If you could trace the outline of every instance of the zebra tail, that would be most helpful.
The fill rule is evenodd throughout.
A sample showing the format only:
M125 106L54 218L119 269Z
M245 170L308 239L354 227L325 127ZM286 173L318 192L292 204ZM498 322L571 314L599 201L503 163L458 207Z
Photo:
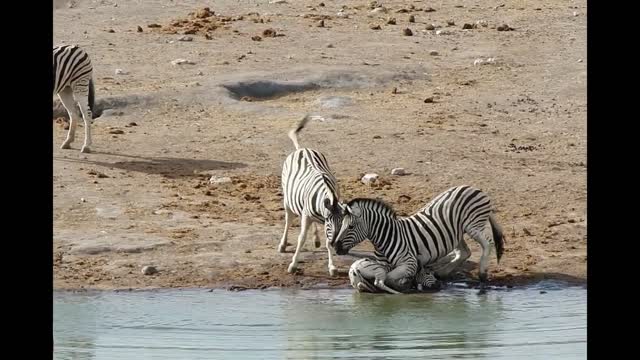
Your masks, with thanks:
M324 118L319 116L312 116L308 114L303 117L295 128L289 131L288 135L294 144L294 145L297 151L300 147L298 142L297 135L307 124L310 120L317 120L324 121Z
M95 105L95 92L94 83L93 79L90 79L89 84L88 101L90 109L92 113L92 119L94 119L100 116L97 111Z
M499 263L504 251L504 247L505 239L502 229L497 222L493 213L489 216L489 220L491 227L494 242L496 250L497 262Z

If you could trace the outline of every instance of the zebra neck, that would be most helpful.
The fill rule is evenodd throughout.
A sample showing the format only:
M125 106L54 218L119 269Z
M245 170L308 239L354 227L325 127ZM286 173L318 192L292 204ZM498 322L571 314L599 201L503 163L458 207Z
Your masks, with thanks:
M368 237L377 251L383 254L388 258L394 250L394 245L402 234L399 221L393 217L386 214L381 214L379 213L369 219L370 226L367 227L370 229Z

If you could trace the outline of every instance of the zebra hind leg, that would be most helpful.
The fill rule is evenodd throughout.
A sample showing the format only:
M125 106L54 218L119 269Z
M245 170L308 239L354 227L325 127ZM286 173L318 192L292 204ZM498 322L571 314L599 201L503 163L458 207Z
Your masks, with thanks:
M292 260L288 268L288 272L291 273L296 272L299 259L299 255L302 248L306 239L306 236L310 226L313 224L311 218L303 214L301 217L301 230L300 234L298 238L297 246Z
M75 134L79 115L76 108L76 104L71 87L65 87L58 95L69 116L70 122L67 136L65 140L61 146L61 149L69 149L71 144L75 139Z
M91 127L93 122L92 113L89 104L89 98L88 100L89 92L88 83L75 85L73 91L80 99L78 102L82 115L84 122L85 132L85 136L84 143L81 149L81 153L90 153L91 151L90 147L92 143L91 132Z
M289 208L286 205L284 206L285 210L285 223L284 232L279 244L278 248L278 252L280 253L284 253L286 249L287 244L287 240L288 230L290 226L291 220L292 215L294 215Z
M468 232L471 237L477 242L481 245L482 250L481 259L480 257L479 279L481 283L487 282L488 278L488 266L489 258L491 254L492 246L492 241L485 231L478 229L474 229Z
M376 279L384 279L389 269L389 265L376 260L366 258L362 258L357 260L350 266L348 275L352 286L353 287L360 292L379 293L382 291L375 286Z
M321 226L319 224L315 223L314 224L314 244L315 248L320 248L321 246L320 231Z

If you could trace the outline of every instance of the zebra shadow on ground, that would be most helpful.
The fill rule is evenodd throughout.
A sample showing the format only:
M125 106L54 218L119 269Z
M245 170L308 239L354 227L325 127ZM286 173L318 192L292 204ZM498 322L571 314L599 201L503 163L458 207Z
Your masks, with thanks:
M159 175L169 178L199 177L203 176L202 172L214 170L229 170L247 167L245 163L231 162L227 162L215 160L162 157L146 157L104 152L95 152L95 154L101 154L129 158L134 160L110 162L86 159L75 159L56 157L53 158L59 161L80 163L99 166L111 169L115 169Z

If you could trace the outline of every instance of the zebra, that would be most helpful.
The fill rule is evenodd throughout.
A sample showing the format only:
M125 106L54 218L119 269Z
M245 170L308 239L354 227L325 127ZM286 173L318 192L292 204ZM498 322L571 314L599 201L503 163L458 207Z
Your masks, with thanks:
M376 281L384 281L388 273L393 269L389 262L376 259L362 258L355 261L351 266L348 274L352 287L361 292L379 293L383 291L375 286ZM415 277L415 290L422 291L428 289L440 289L441 284L435 276L433 272L426 267L421 267Z
M459 266L470 257L470 252L464 240L465 233L480 244L482 248L479 273L481 284L487 281L487 268L491 249L490 242L495 245L498 264L504 251L504 238L501 227L497 224L488 195L476 188L466 185L461 185L449 189L437 196L422 208L409 217L399 217L392 207L381 200L362 198L353 199L346 204L340 231L332 245L338 255L344 255L357 244L368 238L373 243L376 253L384 257L393 268L383 279L374 279L374 286L391 293L399 293L410 288L420 267L436 264L440 266L439 273L447 274ZM453 260L443 265L440 260L454 252ZM491 238L484 230L488 223L492 231ZM387 283L400 290L390 288Z
M71 144L75 138L75 133L79 115L76 105L79 105L80 111L84 121L85 133L85 140L80 152L87 153L91 152L90 146L92 142L90 129L95 111L95 94L93 78L93 67L89 56L83 49L76 45L61 45L53 48L53 95L58 95L62 103L69 115L70 121L68 133L66 139L61 146L62 149L69 149Z
M300 251L306 239L307 232L311 226L315 227L319 224L324 223L329 274L334 277L337 273L337 269L333 263L331 244L333 237L340 227L345 208L340 202L340 194L336 179L333 175L326 157L320 152L307 148L301 148L298 143L297 134L305 127L309 120L325 120L321 117L306 115L299 123L296 128L292 129L288 134L294 145L296 150L287 156L283 164L282 179L283 198L285 214L285 223L284 232L278 247L278 252L284 253L287 245L287 234L293 214L301 218L301 229L294 255L288 269L289 274L295 272L299 261ZM316 247L321 247L317 229L314 232L314 242Z

